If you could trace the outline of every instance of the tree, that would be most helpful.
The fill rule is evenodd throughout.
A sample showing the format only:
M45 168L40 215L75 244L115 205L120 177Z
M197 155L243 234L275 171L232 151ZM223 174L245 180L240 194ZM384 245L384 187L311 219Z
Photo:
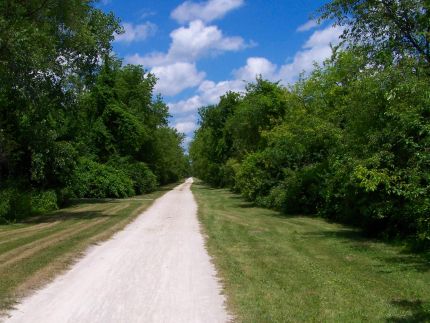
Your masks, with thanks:
M34 205L40 213L45 198L50 201L46 205L59 205L65 197L121 197L152 191L158 184L176 181L187 172L187 161L181 147L183 137L168 126L168 108L161 97L152 95L157 78L139 66L122 66L122 62L111 53L111 45L115 33L121 33L119 22L111 13L107 14L95 8L91 0L62 1L58 0L43 0L25 1L5 0L0 3L0 201L0 221L20 219L32 213Z
M398 58L413 57L429 68L430 62L430 5L428 1L423 0L334 0L324 6L320 11L322 19L334 19L337 24L345 27L343 37L349 47L366 45L368 50L375 56L384 57L388 56L393 60L400 60Z
M105 14L92 6L89 0L72 1L46 0L22 1L4 0L0 4L0 122L2 161L0 179L17 178L33 181L42 185L47 185L49 181L48 177L57 175L50 173L58 162L53 152L68 149L62 143L68 134L69 117L78 93L91 83L99 68L99 59L109 54L114 32L120 32L119 24L112 14ZM61 163L69 164L71 162L63 160ZM62 158L67 158L67 151Z

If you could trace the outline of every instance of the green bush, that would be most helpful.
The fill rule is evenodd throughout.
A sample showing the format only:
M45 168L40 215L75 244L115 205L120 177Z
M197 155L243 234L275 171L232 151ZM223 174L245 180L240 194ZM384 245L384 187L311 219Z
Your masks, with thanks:
M137 194L148 193L153 191L157 188L158 184L156 175L152 172L146 164L142 163L135 163L131 168L129 174L133 181L135 190Z
M135 162L125 166L125 171L126 169L128 175L133 182L133 186L136 194L140 194L152 192L157 188L158 184L156 175L152 172L146 164L142 162Z
M237 171L235 181L237 186L242 194L250 201L256 201L258 198L257 204L262 204L262 197L267 196L271 189L276 183L270 173L271 169L270 162L264 152L259 152L257 153L249 154L244 160Z
M28 192L23 192L16 188L7 188L0 191L0 222L14 222L25 218L31 215L31 194Z
M257 204L266 207L281 211L288 214L315 214L318 207L321 203L323 181L320 174L321 170L321 165L317 164L313 164L298 170L294 170L287 168L283 170L283 175L284 179L271 189L267 196L259 196L257 199Z
M133 182L125 172L121 169L116 169L113 167L108 165L95 162L87 158L81 158L78 162L78 164L69 183L69 189L73 196L83 198L104 198L108 197L113 198L122 198L134 195L135 193L133 186Z
M156 176L146 164L142 162L136 162L133 158L127 157L114 157L109 160L107 164L110 167L120 170L128 176L132 180L135 193L138 194L148 193L154 191L158 185L158 181Z
M58 199L56 192L53 190L49 190L47 191L37 191L32 193L31 198L31 213L34 214L39 214L52 211L58 209L59 202Z

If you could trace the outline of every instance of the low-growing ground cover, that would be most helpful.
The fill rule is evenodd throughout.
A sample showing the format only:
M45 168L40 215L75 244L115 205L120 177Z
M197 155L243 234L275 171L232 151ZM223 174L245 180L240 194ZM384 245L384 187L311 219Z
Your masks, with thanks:
M282 216L276 212L256 207L225 189L212 189L200 183L195 183L192 188L199 206L199 217L207 237L207 247L215 262L225 286L230 308L239 322L406 322L421 322L430 321L430 261L428 256L409 253L405 247L368 239L362 236L359 231L318 218L298 216Z

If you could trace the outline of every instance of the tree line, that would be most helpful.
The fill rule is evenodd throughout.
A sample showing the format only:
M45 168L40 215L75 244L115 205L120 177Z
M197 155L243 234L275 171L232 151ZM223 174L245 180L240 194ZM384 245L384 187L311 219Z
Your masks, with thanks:
M259 78L255 82L248 84L244 93L228 93L221 98L219 104L201 108L199 111L201 122L189 149L194 174L214 186L231 188L258 205L279 210L289 214L317 214L323 217L361 227L370 235L391 238L410 238L419 246L430 246L430 22L429 3L419 0L333 0L318 11L321 19L328 19L345 28L341 44L333 49L332 57L306 77L301 77L295 84L285 86Z
M181 146L184 136L168 125L169 111L161 97L154 95L155 77L139 66L125 66L112 54L112 43L115 34L123 32L118 19L111 13L105 13L95 7L92 1L35 0L31 1L4 0L0 2L0 221L15 221L31 215L57 208L70 197L119 198L152 191L159 185L177 181L188 172L188 162Z

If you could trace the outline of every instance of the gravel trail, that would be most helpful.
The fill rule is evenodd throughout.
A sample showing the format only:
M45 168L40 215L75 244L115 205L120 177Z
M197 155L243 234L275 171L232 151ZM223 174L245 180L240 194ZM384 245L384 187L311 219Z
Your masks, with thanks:
M192 178L160 198L133 222L111 239L97 246L92 247L70 270L56 279L45 287L26 298L11 312L6 322L44 323L81 322L101 323L166 322L205 322L227 322L230 318L226 311L220 285L216 277L216 271L205 249L197 218L197 206L191 191Z

